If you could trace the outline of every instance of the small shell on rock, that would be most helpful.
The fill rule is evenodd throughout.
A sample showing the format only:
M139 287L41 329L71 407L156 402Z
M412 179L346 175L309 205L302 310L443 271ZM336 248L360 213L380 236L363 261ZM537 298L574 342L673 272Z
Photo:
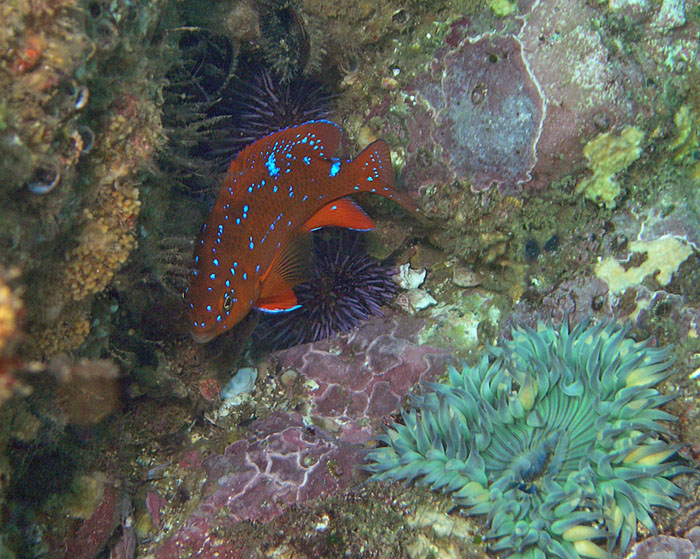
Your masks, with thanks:
M437 304L437 302L425 289L413 289L413 290L400 294L395 301L398 306L407 313L414 314L419 311L430 306Z
M244 394L252 392L258 373L257 369L249 367L245 367L238 370L228 383L223 388L221 392L221 398L224 400L231 400L242 394Z
M418 288L424 281L427 273L425 269L420 269L416 270L410 268L410 263L399 265L398 273L393 276L392 280L403 289L412 290Z
M457 286L466 288L478 286L481 282L481 278L479 274L464 266L460 265L456 265L453 269L453 281Z

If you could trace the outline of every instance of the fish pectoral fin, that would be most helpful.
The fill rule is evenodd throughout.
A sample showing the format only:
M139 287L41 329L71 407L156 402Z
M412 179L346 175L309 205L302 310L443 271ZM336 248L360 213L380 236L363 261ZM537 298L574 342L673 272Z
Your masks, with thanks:
M292 287L308 280L311 274L313 255L311 233L302 233L293 237L284 245L280 249L275 256L269 268L261 278L261 291L259 300L267 300L279 297L278 295L291 292L293 296ZM293 302L296 304L296 297Z
M372 229L376 226L373 221L355 201L347 197L336 200L324 206L317 212L303 225L302 229L306 231L312 231L324 227L335 226L361 231L367 231Z
M255 305L255 308L263 312L272 313L287 312L301 307L294 292L291 288L286 291L266 297L259 298Z

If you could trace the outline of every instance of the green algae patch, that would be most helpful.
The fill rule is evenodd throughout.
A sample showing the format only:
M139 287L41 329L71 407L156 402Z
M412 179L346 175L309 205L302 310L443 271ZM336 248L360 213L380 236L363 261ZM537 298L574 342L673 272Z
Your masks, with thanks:
M492 0L489 2L489 6L494 13L499 17L505 17L512 14L517 10L517 3L509 0Z
M618 136L608 132L600 135L588 142L584 148L583 152L589 163L589 168L594 172L591 176L580 181L576 188L576 192L601 205L605 205L609 209L613 209L617 206L615 200L620 192L620 186L616 179L616 175L623 171L640 156L641 152L640 144L644 138L644 132L636 127L626 126Z
M611 292L615 294L620 294L629 288L639 284L648 276L656 274L655 279L660 285L665 286L669 284L674 273L685 260L691 255L693 251L689 244L675 237L667 236L651 241L635 241L630 243L631 257L627 262L621 262L611 256L604 259L595 266L596 275L607 283ZM643 257L637 266L631 265L635 260L635 255Z

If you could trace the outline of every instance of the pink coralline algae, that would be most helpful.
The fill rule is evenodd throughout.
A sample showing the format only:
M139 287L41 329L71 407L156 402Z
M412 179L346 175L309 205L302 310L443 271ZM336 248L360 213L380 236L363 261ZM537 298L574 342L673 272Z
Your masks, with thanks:
M277 412L265 419L254 423L249 439L237 441L228 447L222 455L213 455L204 460L202 466L207 476L202 491L204 496L192 514L175 534L157 552L156 556L162 559L183 556L214 557L235 559L245 556L245 537L213 537L232 530L242 520L268 521L281 513L287 506L305 502L350 486L358 482L361 474L353 466L361 463L364 452L362 448L338 440L322 430L306 427L300 415Z
M367 117L378 134L393 138L405 153L400 179L414 195L423 194L431 186L458 180L468 182L475 193L496 184L502 192L516 193L524 186L537 189L568 174L582 172L587 164L582 152L585 143L605 131L619 131L626 125L633 124L638 115L650 116L657 110L653 102L663 94L663 75L668 73L660 56L682 38L682 29L662 32L647 22L640 22L649 39L649 56L637 56L635 52L643 43L630 43L630 51L609 48L623 40L614 27L605 27L606 13L584 1L565 2L545 1L521 4L522 12L499 22L500 30L484 33L484 24L464 18L453 23L444 45L436 50L425 71L417 73L393 98L374 108Z
M431 127L421 129L420 135L429 129L436 149L427 157L434 160L436 166L447 168L447 174L460 179L471 178L473 190L477 191L487 189L493 182L512 186L530 179L530 173L536 162L534 149L540 134L544 113L543 98L523 61L521 42L514 37L487 35L477 39L466 38L456 49L450 50L433 62L430 74L420 78L415 82L416 92L411 102L415 120L432 119ZM402 179L409 183L420 176L410 176L417 171L409 165ZM445 175L444 168L437 175ZM415 157L422 157L417 150Z
M349 335L291 348L277 354L279 370L292 369L299 372L315 385L311 392L311 416L332 425L338 439L362 444L372 437L380 420L398 409L401 399L415 383L433 380L444 372L450 353L445 350L417 344L418 335L423 325L422 321L405 317L376 319Z
M397 411L401 400L416 382L432 380L444 372L449 353L445 350L419 345L422 322L410 317L387 317L370 322L348 335L295 347L276 353L278 373L294 370L306 378L310 386L308 418L296 413L277 412L251 425L246 438L233 443L223 453L209 456L201 462L205 478L200 501L181 526L154 554L159 558L190 556L236 559L249 556L248 551L256 546L238 526L241 521L269 521L291 505L299 505L358 484L366 477L358 467L363 463L366 449L362 444L378 432L377 428L382 418Z

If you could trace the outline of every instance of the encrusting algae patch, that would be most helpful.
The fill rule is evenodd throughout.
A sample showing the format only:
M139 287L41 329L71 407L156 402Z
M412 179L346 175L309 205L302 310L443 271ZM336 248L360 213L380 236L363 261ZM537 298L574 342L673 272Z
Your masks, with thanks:
M644 138L644 132L636 127L626 126L618 136L608 132L600 135L588 142L584 148L583 152L589 163L589 167L593 172L592 176L584 179L576 186L576 193L583 193L586 198L612 209L616 207L615 200L620 193L620 186L615 178L617 174L624 170L641 155L640 144Z
M652 241L637 240L630 243L630 249L633 254L646 254L646 259L638 266L624 266L617 259L612 256L607 257L595 266L595 274L607 283L612 293L618 294L633 286L638 285L649 275L657 274L656 279L660 285L665 286L671 281L673 274L678 268L693 252L692 248L685 242L673 236L666 236Z

